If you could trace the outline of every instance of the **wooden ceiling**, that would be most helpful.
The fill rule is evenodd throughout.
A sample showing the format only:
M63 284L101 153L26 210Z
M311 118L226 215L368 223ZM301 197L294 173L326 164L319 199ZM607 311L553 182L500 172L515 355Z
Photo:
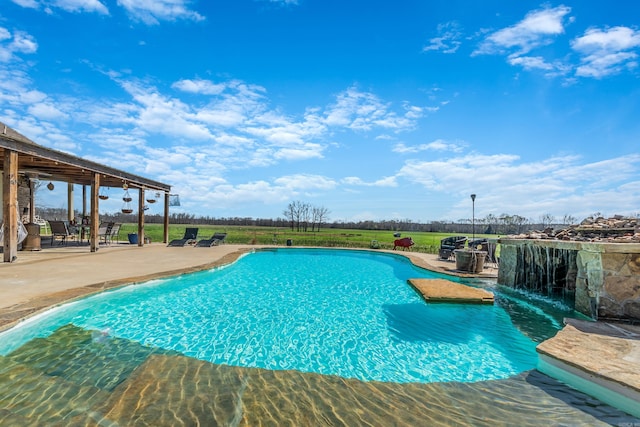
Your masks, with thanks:
M18 153L18 165L19 173L27 175L33 178L44 180L65 182L82 185L91 185L94 173L100 173L100 186L109 187L122 187L125 183L131 188L142 188L157 191L169 192L171 188L169 185L113 168L66 153L50 149L37 144L0 122L0 170L3 169L4 150L11 150Z

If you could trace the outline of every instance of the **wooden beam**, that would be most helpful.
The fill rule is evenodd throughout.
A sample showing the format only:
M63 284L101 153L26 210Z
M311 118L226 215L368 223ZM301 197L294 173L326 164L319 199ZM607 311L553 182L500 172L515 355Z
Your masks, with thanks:
M138 215L138 246L144 246L144 215L145 197L145 193L144 188L139 188Z
M161 191L170 191L170 186L156 181L123 171L66 153L54 150L38 145L12 130L6 134L0 134L0 149L7 151L14 151L25 157L25 167L32 167L51 174L53 180L70 181L78 183L86 183L89 174L98 173L105 175L105 180L110 180L112 186L116 186L126 182L133 188L145 187ZM27 161L28 157L35 160Z
M164 224L163 243L168 244L169 240L169 210L170 194L167 192L165 192L164 203Z
M18 196L18 153L10 150L4 150L3 163L3 230L4 234L3 243L3 258L4 262L14 262L17 258L17 248L18 244L17 240L18 212L17 202Z
M90 204L91 208L90 223L90 252L96 252L99 248L99 238L98 234L99 222L99 197L98 199L100 184L100 173L94 173L92 177L91 184Z

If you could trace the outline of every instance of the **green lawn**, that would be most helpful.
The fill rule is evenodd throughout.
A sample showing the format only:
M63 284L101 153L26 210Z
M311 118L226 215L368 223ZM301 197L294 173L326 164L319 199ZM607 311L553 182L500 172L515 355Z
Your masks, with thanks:
M227 232L226 243L241 244L272 245L270 244L285 245L290 239L295 246L341 247L366 248L371 247L372 240L377 240L381 249L393 249L394 232L390 231L338 229L323 229L319 232L296 232L286 228L233 226L170 224L169 229L169 240L182 238L187 227L195 227L199 228L198 238L209 238L216 232ZM411 237L415 243L411 250L428 253L438 253L440 242L443 238L456 234L452 233L411 232L401 232L401 237ZM161 242L163 234L163 224L145 224L145 236L150 237L152 242ZM120 240L127 240L127 233L136 233L138 224L123 224L120 233ZM498 236L476 234L476 238L485 237L494 238Z

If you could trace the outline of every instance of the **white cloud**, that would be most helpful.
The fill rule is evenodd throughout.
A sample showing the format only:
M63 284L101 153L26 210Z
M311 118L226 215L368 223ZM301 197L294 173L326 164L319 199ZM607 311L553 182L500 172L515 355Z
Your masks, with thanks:
M37 0L12 0L14 3L22 7L28 8L37 9L39 5Z
M163 133L170 136L198 140L205 140L213 138L211 132L202 124L198 123L194 120L195 116L191 110L190 106L175 98L170 98L159 93L156 89L147 87L136 82L122 81L122 86L133 98L138 105L134 120L136 125L150 133Z
M320 193L333 190L337 184L333 179L324 176L308 174L295 174L278 177L272 180L257 180L244 183L232 184L220 179L199 181L199 176L172 176L172 182L177 183L174 187L175 192L179 193L184 201L184 209L188 212L196 210L208 212L219 212L226 209L241 207L249 208L256 205L280 205L291 200L303 197L306 199Z
M190 0L117 0L116 4L125 9L131 18L149 25L157 25L162 21L189 20L199 22L205 19L201 14L189 8ZM18 5L27 8L38 9L41 7L47 13L51 13L51 8L56 8L61 9L67 12L78 13L98 13L104 15L108 15L109 11L103 2L96 0L11 0Z
M407 130L415 127L415 119L421 116L419 109L405 106L405 115L399 116L394 112L389 110L390 105L384 103L374 94L360 91L355 87L351 87L337 96L337 102L326 109L324 122L329 126L350 128L352 130L365 131L369 131L377 127L392 129L398 131Z
M103 3L98 0L11 0L16 4L22 7L34 9L38 9L42 6L43 10L47 13L51 13L51 8L59 8L65 11L74 13L85 12L94 12L105 15L110 14L107 8Z
M185 79L174 83L172 87L182 91L187 92L206 95L218 95L224 91L227 86L223 84L216 84L208 80L197 79L193 80L189 79Z
M618 73L625 69L637 67L636 59L638 55L632 50L640 48L640 32L627 27L614 27L604 30L592 28L586 31L584 35L573 40L571 44L572 48L581 55L581 64L576 70L576 76L601 78Z
M518 156L506 154L498 155L484 155L476 153L446 160L422 161L412 160L405 163L396 176L420 185L429 191L457 195L460 200L445 217L456 218L455 213L466 207L470 193L477 193L476 207L481 206L480 214L509 212L521 215L538 215L542 212L549 211L558 216L568 212L574 215L585 215L600 210L608 204L603 200L611 200L617 213L634 210L633 200L640 196L637 192L640 187L637 177L640 164L640 155L634 154L581 165L579 157L573 156L552 157L533 162L525 162ZM627 187L626 193L619 188L622 183Z
M323 190L330 190L336 187L336 182L332 179L321 175L305 174L294 174L296 175L291 175L280 177L274 180L274 184L284 189L288 189L294 191L307 191L320 189Z
M197 22L205 19L202 15L188 8L188 0L118 0L118 5L122 6L130 15L134 19L143 22L148 25L157 25L161 21L191 20Z
M39 103L32 105L28 108L28 113L34 116L39 119L44 120L63 120L68 118L68 114L65 113L59 109L51 103L47 102L45 103Z
M95 12L106 15L110 12L104 4L97 0L55 0L49 5L57 7L69 12Z
M554 8L547 8L540 10L533 11L528 13L523 20L514 25L489 34L476 50L473 54L500 54L514 51L517 56L525 54L538 47L546 45L552 42L554 37L563 33L565 16L570 13L571 8L564 6L559 6Z
M354 186L377 187L398 187L397 176L392 176L384 177L380 179L370 182L365 181L358 177L346 177L341 180L342 183L347 185Z
M22 31L17 31L12 34L7 28L0 27L0 63L12 61L16 59L16 54L34 54L37 50L38 46L33 36Z
M298 4L298 0L266 0L272 3L278 3L286 5L290 4L292 5L296 5ZM266 1L265 0L261 0L264 1Z
M464 142L457 142L453 143L441 139L437 139L429 143L410 146L408 146L403 143L397 143L391 151L403 154L408 153L416 153L424 151L445 151L459 153L457 152L462 152L466 145Z
M459 24L454 21L445 23L439 24L437 28L438 36L430 39L429 44L422 47L424 52L433 50L440 51L447 54L455 53L461 45L460 39L462 38L462 33Z
M547 62L542 56L510 56L508 60L510 65L519 66L528 71L535 70L539 70L544 71L544 75L548 77L553 77L565 75L571 71L572 67L559 61Z
M621 26L603 30L593 28L586 31L584 35L575 39L572 43L572 47L578 51L588 53L604 51L612 52L628 50L640 46L640 32L627 27L619 27Z
M554 69L554 66L551 64L546 62L542 57L538 56L534 57L530 56L521 56L517 57L509 58L509 63L512 65L518 65L522 66L525 70L538 69L544 70L546 71L550 71Z

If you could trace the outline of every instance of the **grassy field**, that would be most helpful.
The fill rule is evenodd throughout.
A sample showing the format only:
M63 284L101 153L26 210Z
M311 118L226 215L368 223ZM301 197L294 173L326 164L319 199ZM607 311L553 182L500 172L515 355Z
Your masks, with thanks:
M194 226L182 224L169 226L169 240L182 238L187 227L195 227L199 228L198 238L209 238L216 232L227 232L226 243L241 244L272 245L286 245L287 240L291 240L294 246L336 247L370 248L373 240L377 241L380 249L393 249L394 231L330 229L323 229L318 232L296 232L286 228L262 227L227 226L198 225ZM441 240L456 233L406 232L401 232L401 237L411 237L416 244L411 249L415 251L429 253L438 253ZM145 236L151 238L151 242L162 242L163 226L159 224L145 224ZM127 240L127 233L136 233L138 224L123 224L120 233L120 240ZM498 236L476 234L476 238L485 237L494 238Z

